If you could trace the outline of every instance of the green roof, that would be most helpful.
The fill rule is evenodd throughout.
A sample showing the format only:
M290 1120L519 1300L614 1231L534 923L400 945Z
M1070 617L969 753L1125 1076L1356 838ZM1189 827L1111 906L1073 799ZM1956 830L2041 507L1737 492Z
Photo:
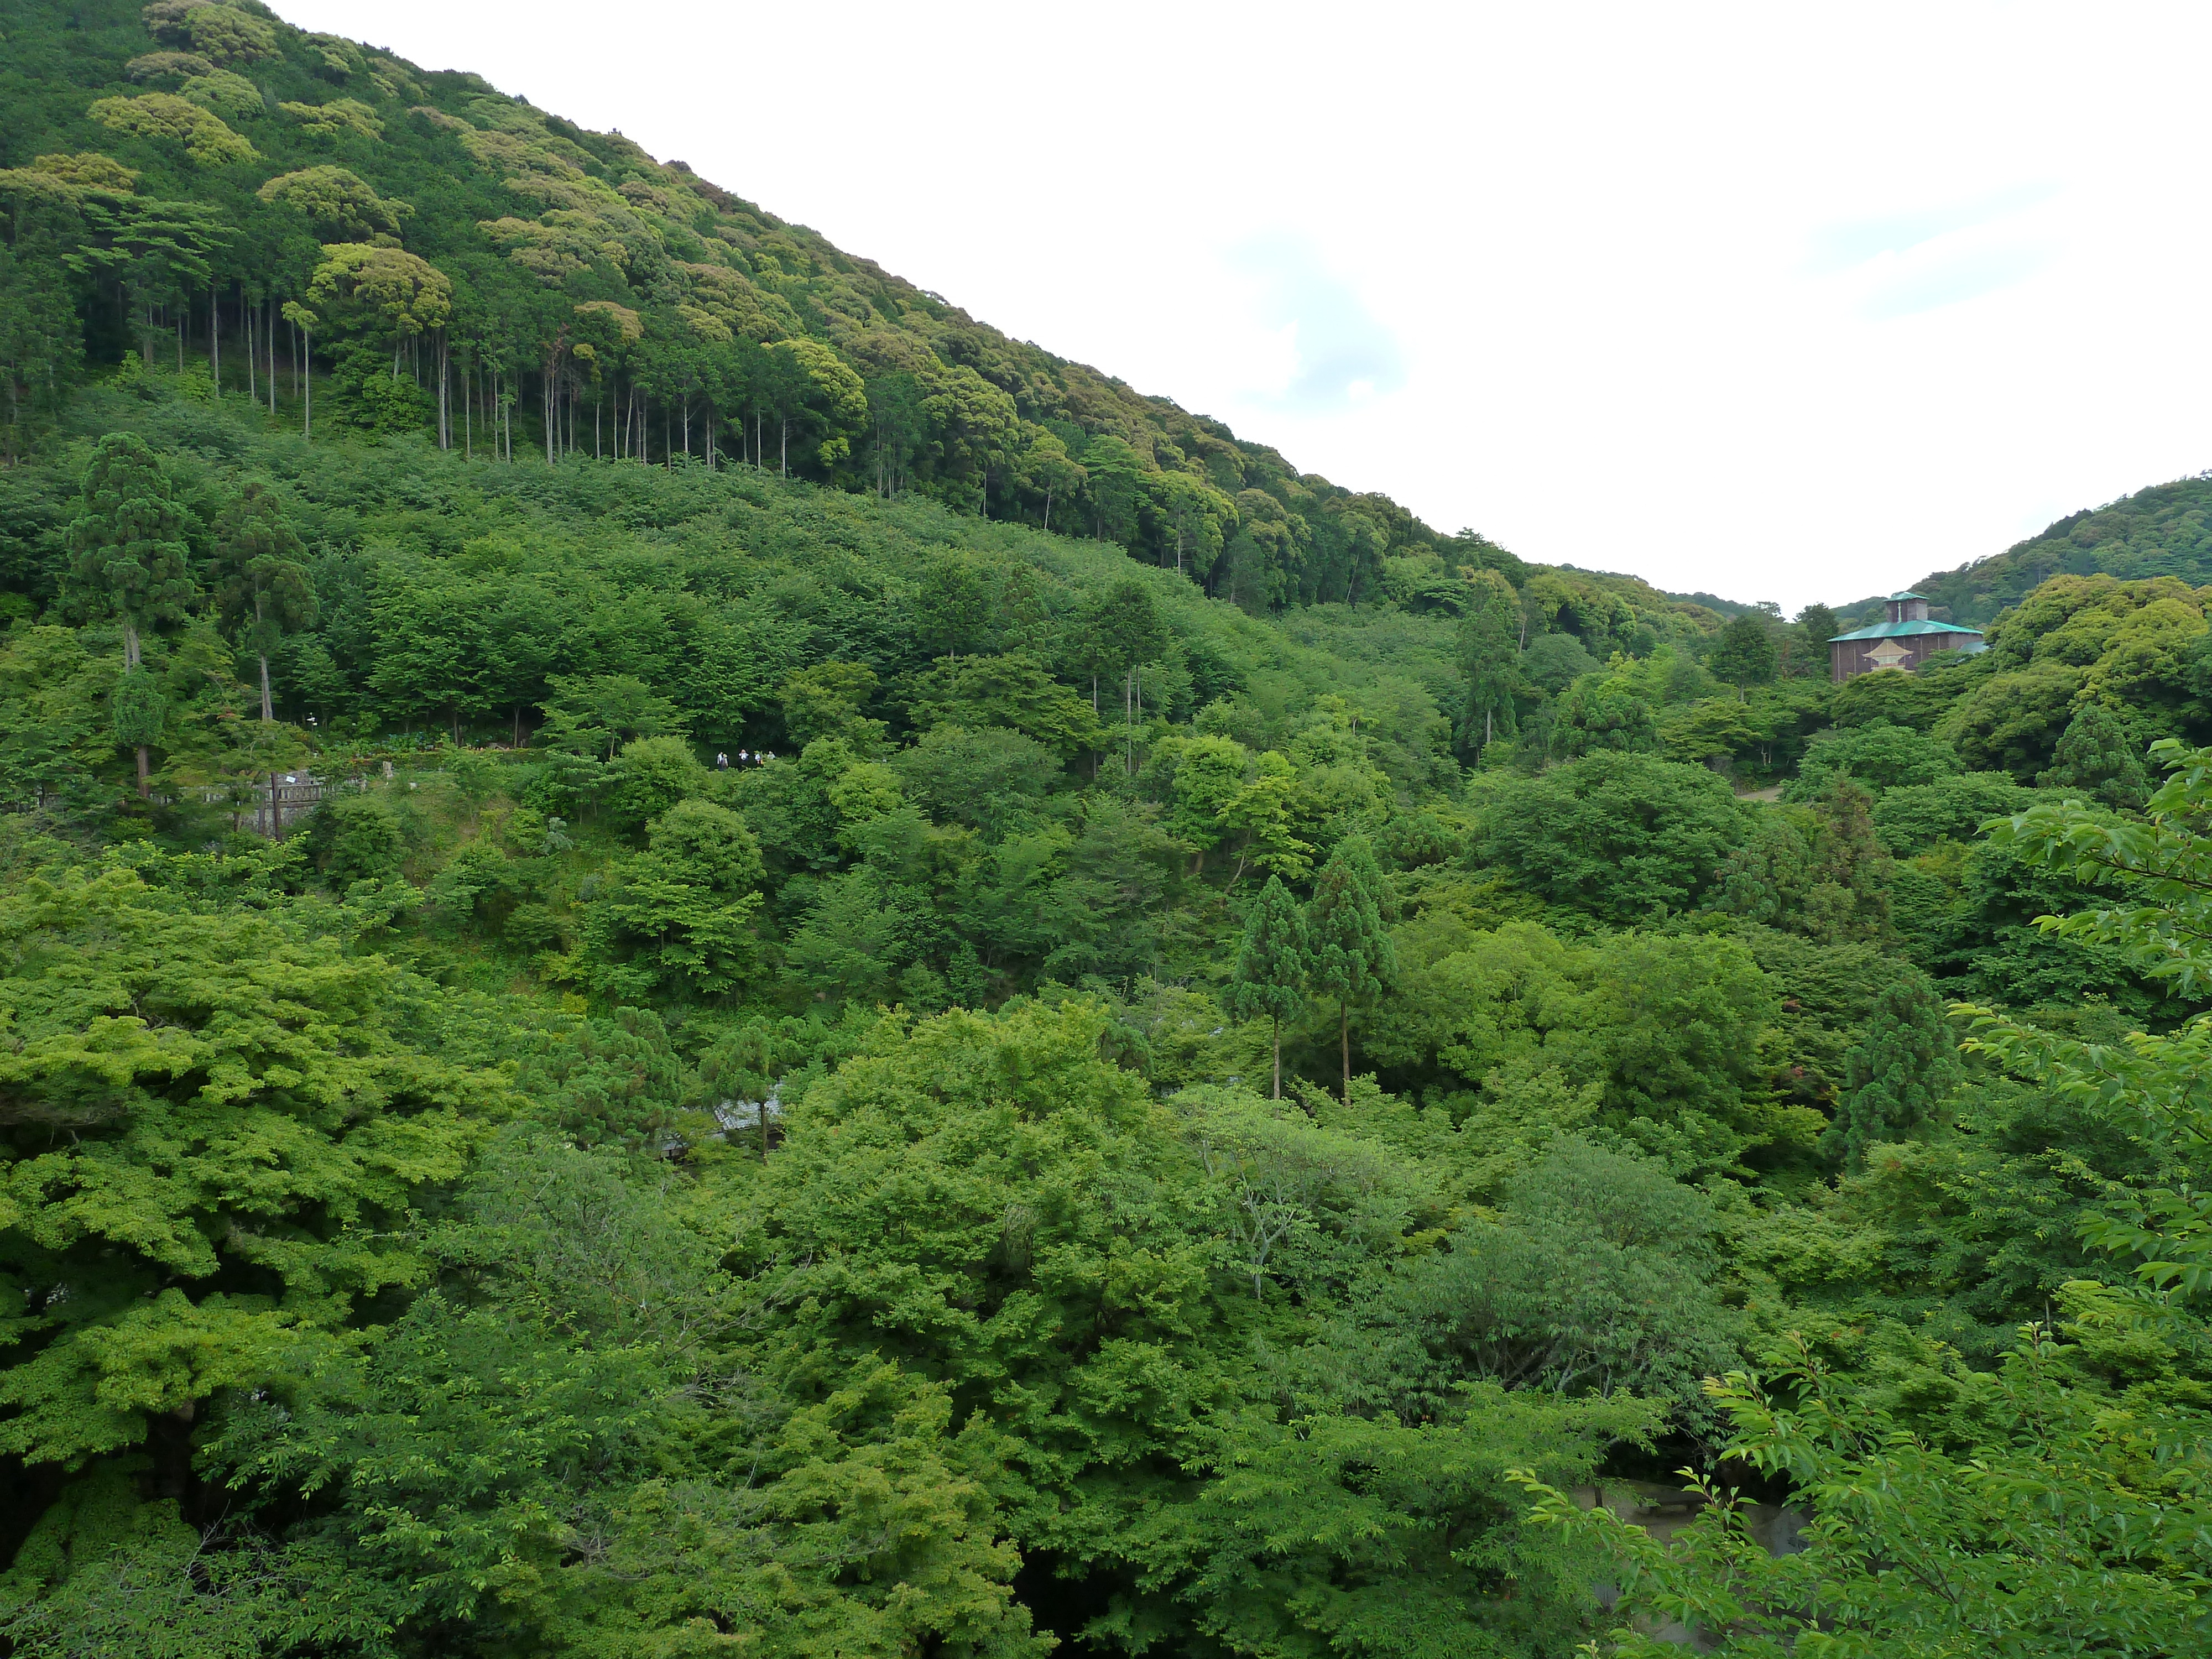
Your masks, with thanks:
M1915 599L1928 600L1929 596L1909 591L1902 591L1887 597L1890 602Z
M1971 635L1979 638L1981 630L1938 622L1921 620L1884 623L1861 629L1830 638L1832 643L1905 636L1946 634Z

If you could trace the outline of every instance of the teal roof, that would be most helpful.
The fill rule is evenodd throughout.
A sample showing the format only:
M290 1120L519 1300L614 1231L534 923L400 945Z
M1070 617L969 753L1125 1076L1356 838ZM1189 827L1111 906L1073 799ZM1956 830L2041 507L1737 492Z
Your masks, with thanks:
M1929 596L1920 594L1915 592L1905 591L1888 595L1888 600L1892 602L1913 599L1928 600Z
M1870 626L1832 637L1830 643L1906 636L1946 634L1969 635L1979 638L1981 630L1933 621L1906 621Z

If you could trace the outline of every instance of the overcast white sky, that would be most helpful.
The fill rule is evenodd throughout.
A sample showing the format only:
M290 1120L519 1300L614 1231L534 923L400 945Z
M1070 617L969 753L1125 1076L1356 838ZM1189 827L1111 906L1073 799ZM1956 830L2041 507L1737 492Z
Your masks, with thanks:
M1632 572L1666 587L1801 605L1856 599L1996 551L2063 513L2212 466L2206 171L2212 7L2142 3L1512 4L879 4L746 7L679 0L275 0L288 20L380 44L424 67L466 69L586 126L611 129L1036 343L1217 417L1342 484L1385 490L1445 531L1472 525L1530 558Z

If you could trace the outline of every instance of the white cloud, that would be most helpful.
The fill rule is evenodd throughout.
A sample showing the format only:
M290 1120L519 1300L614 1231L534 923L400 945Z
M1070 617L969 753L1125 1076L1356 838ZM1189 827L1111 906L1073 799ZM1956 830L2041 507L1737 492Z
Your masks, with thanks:
M1309 470L1395 495L1443 529L1474 524L1531 557L1634 571L1665 586L1802 603L1858 597L1992 552L2063 512L2212 465L2201 174L2208 117L2198 82L2212 12L2164 3L2090 8L2025 0L1808 8L1752 5L1226 6L1139 0L1108 10L971 3L763 9L643 0L614 10L572 0L278 0L293 21L371 39L428 68L468 68L552 111L629 136L1026 337L1223 419Z

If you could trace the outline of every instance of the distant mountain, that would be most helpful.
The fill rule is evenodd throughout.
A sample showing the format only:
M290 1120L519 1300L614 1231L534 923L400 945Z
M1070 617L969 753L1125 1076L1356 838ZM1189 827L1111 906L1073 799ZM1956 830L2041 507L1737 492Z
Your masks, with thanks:
M2107 574L2127 580L2173 575L2197 587L2212 583L2212 471L2143 489L2099 507L2080 509L2000 554L1922 579L1913 588L1930 599L1932 616L1965 626L1984 627L2045 579L2058 574ZM1855 623L1879 615L1882 595L1838 608L1838 617Z
M1726 599L1706 592L1699 591L1693 592L1663 592L1663 598L1678 604L1701 606L1729 619L1759 608L1753 604Z

